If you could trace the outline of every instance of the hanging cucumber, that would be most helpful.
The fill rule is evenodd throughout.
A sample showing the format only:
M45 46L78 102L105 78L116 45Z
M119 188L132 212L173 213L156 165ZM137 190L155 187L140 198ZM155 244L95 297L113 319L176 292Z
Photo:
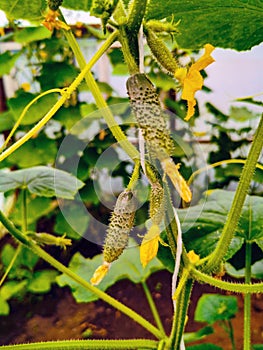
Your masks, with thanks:
M137 205L137 202L133 192L130 190L125 190L119 195L113 212L111 217L104 244L103 251L103 257L104 261L102 265L98 267L93 276L90 282L95 285L99 284L104 277L108 271L112 262L118 259L126 247L128 243L129 238L129 234L133 226L135 213Z
M171 157L174 145L167 127L165 118L160 104L159 97L154 86L145 74L137 73L129 77L126 84L132 108L149 150L150 155L159 160L165 173L168 175L177 191L185 202L190 202L192 197L191 192L187 184L179 172L179 165L175 165Z

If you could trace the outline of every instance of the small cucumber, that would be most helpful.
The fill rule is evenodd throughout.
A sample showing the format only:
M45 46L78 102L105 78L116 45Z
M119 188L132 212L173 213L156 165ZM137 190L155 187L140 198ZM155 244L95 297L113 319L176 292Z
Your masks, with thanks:
M137 203L133 192L129 190L125 190L119 195L113 212L111 218L104 244L103 254L105 262L110 263L118 259L121 254L128 244L129 234L133 226L136 207Z

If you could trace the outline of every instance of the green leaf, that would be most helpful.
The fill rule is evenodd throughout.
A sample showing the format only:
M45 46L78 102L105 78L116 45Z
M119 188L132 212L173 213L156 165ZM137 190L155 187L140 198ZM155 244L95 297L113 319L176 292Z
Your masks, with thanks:
M237 302L237 298L233 296L226 296L218 294L205 294L200 297L195 311L195 315L194 317L195 321L204 322L208 322L206 323L212 324L219 320L229 320L234 317L238 310Z
M263 344L254 344L256 345L252 345L253 350L263 350Z
M195 345L187 347L187 350L222 350L224 349L216 345L209 343L205 343L203 344Z
M54 119L59 121L62 125L66 127L67 130L69 130L82 118L79 106L71 106L67 108L60 108L58 112L56 112Z
M245 107L237 107L231 106L229 117L234 120L238 122L243 122L255 119L259 117L259 114L252 111Z
M27 224L31 224L36 222L37 220L43 216L48 214L54 207L52 206L52 202L50 198L36 197L33 195L27 195ZM17 225L21 226L22 224L22 209L23 197L22 192L19 196L14 209L10 217L10 218L15 225Z
M63 7L72 9L76 10L89 11L91 7L92 1L93 0L80 0L76 2L75 0L64 0L63 3Z
M0 294L0 315L1 315L5 316L9 314L10 310L9 304L1 297L1 296Z
M14 281L8 281L1 287L0 292L0 297L5 300L8 300L13 297L17 294L24 290L27 284L27 281L20 281L22 282Z
M187 343L189 342L193 342L204 338L208 335L212 334L214 332L212 327L208 326L204 327L195 332L190 332L184 333L183 337L185 342Z
M104 291L119 280L128 279L135 283L139 283L145 281L153 272L164 269L164 267L155 257L144 270L140 262L139 252L139 248L132 240L130 242L131 246L127 248L117 261L113 262L109 271L98 287L100 289ZM103 263L103 259L102 254L96 256L92 259L85 259L80 253L76 253L73 257L69 265L71 270L89 282L96 268ZM73 295L77 302L87 302L97 300L98 297L85 289L64 274L63 274L56 278L58 283L61 287L65 286L69 286L72 290Z
M0 114L0 132L7 131L5 130L9 130L13 127L14 123L13 114L9 111L7 111Z
M263 279L263 260L262 260L255 262L251 267L251 277L255 279ZM245 268L239 269L240 270L235 269L235 267L229 263L227 263L226 262L225 267L227 274L236 278L241 278L245 277Z
M81 238L87 230L90 219L89 215L83 206L78 206L76 202L72 203L69 203L69 205L63 205L63 214L61 211L56 217L56 221L54 229L56 233L62 234L66 234L67 238L71 238L77 240ZM70 218L70 222L67 221L66 218Z
M54 88L61 88L69 86L73 81L76 77L78 73L78 69L73 65L71 65L65 62L47 62L42 65L41 75L37 78L40 83L42 91L48 90Z
M42 270L34 273L32 279L29 283L27 288L29 292L36 293L46 293L50 291L51 289L51 285L56 282L56 277L58 274L58 272L54 270Z
M8 276L11 280L13 278L17 279L30 278L31 276L31 272L39 259L38 256L31 251L27 248L22 246L22 250L15 261L8 275ZM2 250L1 255L1 259L2 263L4 266L4 270L6 271L15 253L16 249L9 244L5 244Z
M178 214L182 225L183 237L187 250L193 250L202 257L206 256L214 250L221 233L232 203L235 193L222 190L215 190L209 195L205 201L201 200L199 204L186 209L179 209ZM226 260L233 256L239 250L246 239L259 245L263 237L263 233L262 229L263 221L262 213L263 209L263 198L256 196L247 196L242 212L240 221L234 237L227 253Z
M42 97L33 104L27 112L22 120L20 124L23 125L29 125L34 123L38 121L51 109L58 99L57 94L49 94ZM37 95L26 92L20 90L17 96L13 98L9 99L7 103L12 113L15 120L18 120L24 109Z
M48 139L43 133L34 139L31 139L24 144L8 157L5 163L11 167L14 165L22 168L26 168L31 167L45 163L46 164L53 164L57 155L57 149L56 144L53 139Z
M4 75L5 74L9 74L11 70L14 66L17 60L21 54L21 52L15 53L17 54L12 54L8 51L7 51L0 55L0 77Z
M44 166L38 166L36 167L29 168L10 172L0 171L0 192L4 192L18 188L27 188L29 192L35 194L39 196L50 197L56 196L62 198L69 199L73 199L78 190L85 184L72 175L61 170L56 169Z
M51 36L51 35L53 33L43 26L39 27L28 27L16 32L14 36L14 40L19 43L23 44L27 44L31 42L38 41L52 37Z
M180 21L178 28L181 34L176 37L176 40L182 48L197 49L208 43L218 47L227 48L232 48L238 50L247 50L263 41L262 21L263 9L261 0L234 0L230 1L222 0L203 0L195 1L187 0L182 2L181 0L169 0L161 2L158 0L151 0L147 10L147 19L161 19L173 16L175 22Z
M47 4L46 0L17 0L11 3L10 2L9 0L1 0L1 6L0 4L1 10L2 10L6 13L7 17L12 20L17 19L28 19L26 20L41 22L43 19L43 14L47 6Z

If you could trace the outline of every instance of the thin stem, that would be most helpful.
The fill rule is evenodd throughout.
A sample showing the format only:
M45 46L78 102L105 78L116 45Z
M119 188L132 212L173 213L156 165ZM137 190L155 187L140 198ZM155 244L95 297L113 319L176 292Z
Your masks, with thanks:
M236 350L236 348L234 336L234 332L233 325L231 320L227 320L228 327L229 331L229 335L231 342L232 346L232 350Z
M164 336L165 338L165 331L157 309L153 299L150 291L146 282L147 281L144 281L141 283L145 294L150 308L157 326Z
M0 152L2 152L6 147L11 138L15 132L22 121L27 112L32 105L38 100L44 96L53 93L61 93L62 90L57 88L53 89L51 89L42 93L36 97L29 103L26 106L23 110L20 116L16 122L12 129L8 135L4 143L0 149Z
M106 302L122 312L146 329L151 333L158 339L163 339L163 335L162 332L141 316L134 311L110 296L104 292L95 287L66 267L38 246L29 238L15 227L11 221L3 215L3 214L0 210L0 220L3 224L14 237L22 243L23 243L35 253L54 267L59 271L65 274L72 279L88 290L95 294L100 298Z
M263 115L262 116L258 128L251 146L249 154L246 162L243 168L238 186L232 204L231 208L218 243L215 250L208 258L204 265L204 271L208 272L214 270L223 260L227 250L235 232L242 210L243 204L244 204L255 169L259 156L262 150L263 142Z
M139 58L137 63L134 57L134 56L131 51L130 44L131 44L130 39L127 35L126 28L125 24L124 26L119 27L119 40L121 44L122 48L122 50L125 62L127 65L130 75L132 75L138 73L139 73ZM138 44L138 38L137 40L137 46ZM138 52L138 47L137 50Z
M16 260L22 249L22 245L20 243L17 247L15 252L5 272L0 281L0 287L2 286L5 280L13 266Z
M20 139L7 149L0 156L0 162L10 155L27 141L43 127L54 115L61 107L79 85L86 75L97 61L111 45L114 40L115 40L117 36L117 32L113 32L107 39L98 50L91 60L86 64L84 68L70 86L62 91L62 96L59 100L39 122L29 131Z
M27 201L27 189L25 188L23 189L22 190L22 232L25 233L27 232Z
M157 349L159 343L156 341L144 339L128 339L126 340L74 340L41 342L37 343L23 344L11 345L1 346L1 350L9 350L13 349L24 350L77 350L83 350L92 349L97 350L106 349L123 349L125 350L142 348L145 349Z
M137 159L137 161L135 163L134 169L128 185L127 188L127 190L132 190L135 186L137 182L139 177L140 163Z
M192 184L193 180L195 177L203 172L216 167L220 166L224 164L245 164L246 162L246 160L240 159L226 159L228 160L223 160L206 166L202 168L200 168L194 172L192 174L188 180L188 182L187 180L188 185ZM256 168L263 170L263 165L262 165L258 163L256 164Z
M245 293L243 294L252 293L263 293L263 282L253 284L241 283L233 283L220 280L206 274L194 268L192 268L190 274L193 278L197 280L211 285L221 289L224 290L237 293Z
M119 126L116 122L113 115L101 93L95 80L91 72L87 71L85 75L85 80L92 94L99 109L103 109L103 116L105 120L113 135L127 154L134 160L139 158L139 153L135 147L129 142ZM86 61L74 36L71 30L67 31L65 29L64 34L75 56L80 67L80 69L84 69L86 65Z

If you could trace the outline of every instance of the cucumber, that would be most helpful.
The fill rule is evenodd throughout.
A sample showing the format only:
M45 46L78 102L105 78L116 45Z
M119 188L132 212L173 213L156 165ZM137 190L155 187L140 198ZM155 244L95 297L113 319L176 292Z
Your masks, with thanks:
M175 164L170 156L173 152L174 145L169 133L161 107L158 95L154 86L145 74L137 73L129 77L126 84L131 106L143 135L151 157L160 161L164 173L168 175L178 193L185 202L190 202L192 198L191 190L179 172L179 165Z
M110 263L118 259L128 244L129 234L133 226L135 213L137 204L135 197L133 192L129 190L125 190L119 195L113 212L111 218L107 232L104 244L103 252L104 262Z
M173 142L170 137L169 133L160 103L158 95L154 86L145 74L137 73L128 78L126 85L132 108L140 128L141 128L143 136L151 153L161 161L161 160L165 159L171 155L173 150Z

